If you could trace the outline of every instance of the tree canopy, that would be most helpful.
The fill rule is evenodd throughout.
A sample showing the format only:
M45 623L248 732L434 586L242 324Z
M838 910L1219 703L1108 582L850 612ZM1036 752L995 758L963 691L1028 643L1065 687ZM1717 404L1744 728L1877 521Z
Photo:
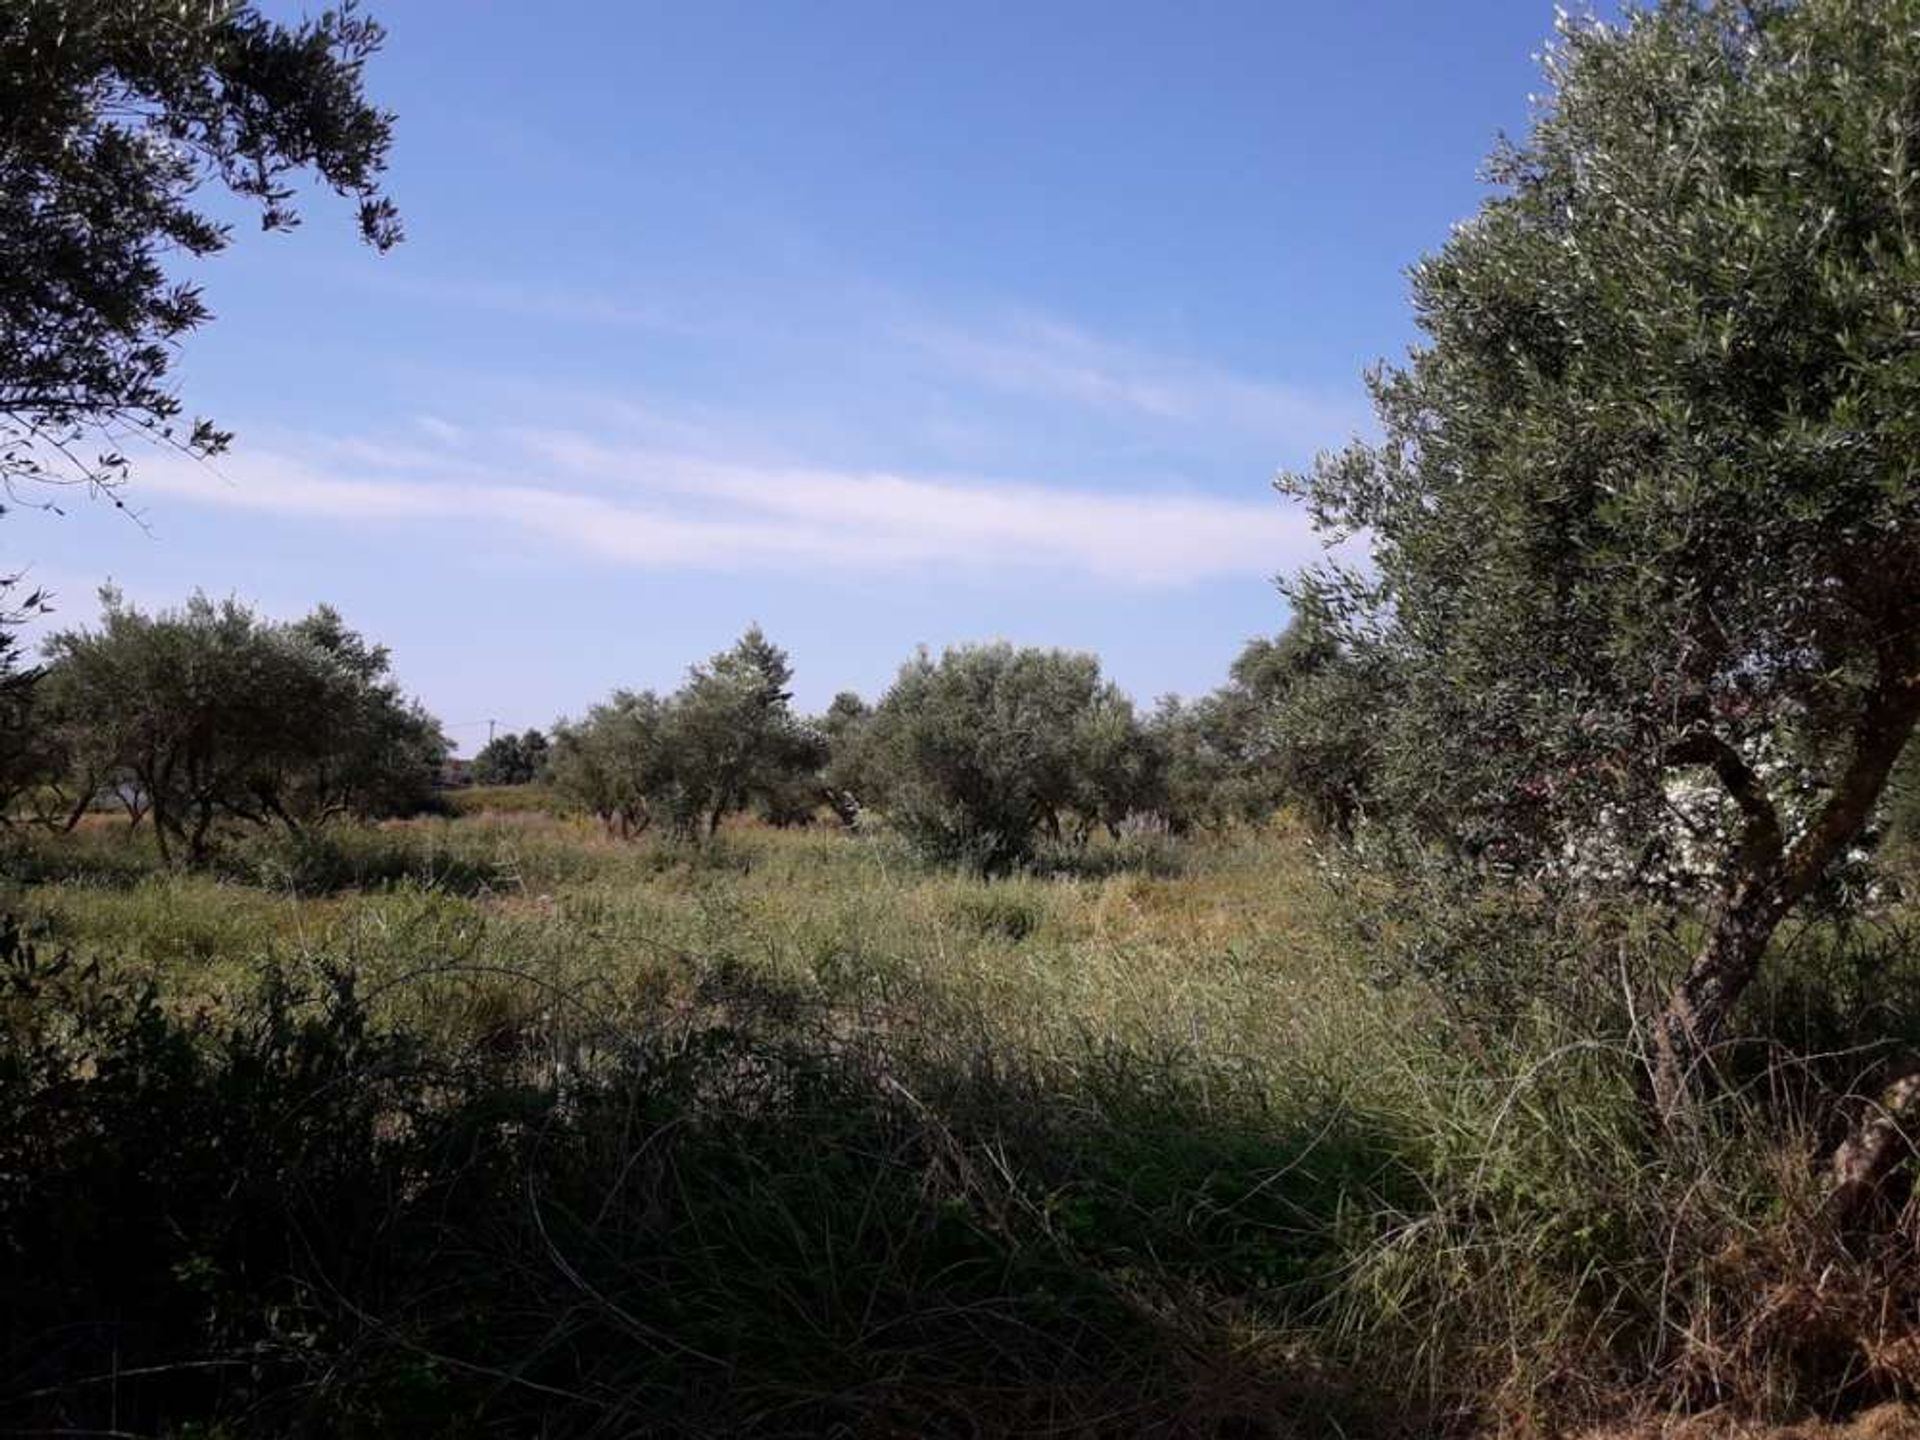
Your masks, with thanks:
M822 737L792 712L789 657L755 625L730 648L689 669L686 685L665 699L651 692L619 691L580 721L557 725L550 769L555 785L622 834L636 834L662 818L677 836L712 835L726 817L754 804L780 824L807 816L823 798L818 772L826 757Z
M540 730L531 728L522 734L506 733L492 738L475 756L472 766L472 777L475 783L483 785L518 785L531 783L545 776L550 748L547 736Z
M32 698L34 728L50 748L49 782L67 789L75 814L107 790L121 794L136 820L149 813L161 852L194 862L205 858L219 822L279 823L293 829L337 815L374 816L408 812L427 798L448 745L435 720L399 692L386 650L368 643L327 606L292 624L267 621L239 602L196 595L178 610L147 614L108 590L99 627L63 630L47 641L48 667Z
M1350 645L1392 663L1397 691L1380 744L1387 786L1469 854L1514 863L1590 832L1600 812L1648 835L1676 774L1710 777L1730 818L1712 931L1661 1021L1660 1090L1675 1103L1758 965L1770 933L1860 832L1920 711L1920 486L1914 461L1920 382L1912 341L1920 246L1915 227L1920 28L1913 5L1872 0L1669 1L1617 24L1568 20L1546 61L1550 88L1527 138L1493 156L1494 197L1412 276L1420 346L1370 377L1383 440L1354 446L1288 482L1326 525L1372 538L1374 570L1317 579Z
M356 203L361 234L377 249L388 249L401 235L395 209L379 187L390 144L391 116L369 104L362 92L362 66L381 44L382 31L349 2L296 26L279 25L249 5L217 0L14 0L0 9L0 318L0 489L15 500L32 481L113 488L128 470L123 443L137 435L210 456L230 439L209 420L184 421L168 377L179 341L211 316L198 287L169 277L169 256L205 257L227 246L231 231L201 202L216 185L254 207L263 228L282 231L296 223L294 180L304 172Z
M928 855L1003 872L1028 858L1040 837L1063 838L1062 818L1075 815L1088 825L1151 806L1157 776L1129 700L1103 677L1093 655L1013 647L1005 642L948 649L937 661L924 651L907 663L863 727L861 770L871 793L861 798L883 809L889 821Z

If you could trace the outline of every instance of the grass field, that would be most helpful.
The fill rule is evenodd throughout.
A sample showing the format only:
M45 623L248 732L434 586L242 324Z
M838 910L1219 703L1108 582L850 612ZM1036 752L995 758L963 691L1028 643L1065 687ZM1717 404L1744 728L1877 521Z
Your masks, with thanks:
M1289 829L1082 859L1072 873L985 881L921 867L887 837L736 826L702 849L616 842L534 798L505 796L454 818L228 847L215 874L169 874L112 822L17 847L0 894L32 945L12 945L1 1214L24 1283L9 1321L0 1424L135 1433L235 1433L1316 1435L1539 1434L1676 1407L1758 1417L1841 1412L1901 1395L1920 1374L1914 1284L1896 1254L1822 1229L1817 1161L1835 1118L1824 1097L1873 1061L1859 1039L1916 1040L1915 955L1898 909L1868 927L1809 927L1792 938L1728 1068L1734 1082L1685 1145L1652 1142L1642 1121L1631 993L1677 951L1678 938L1618 930L1598 955L1572 937L1464 925L1449 944L1507 944L1494 986L1403 963L1412 939L1333 884L1308 838ZM1776 1043L1832 1058L1783 1067Z

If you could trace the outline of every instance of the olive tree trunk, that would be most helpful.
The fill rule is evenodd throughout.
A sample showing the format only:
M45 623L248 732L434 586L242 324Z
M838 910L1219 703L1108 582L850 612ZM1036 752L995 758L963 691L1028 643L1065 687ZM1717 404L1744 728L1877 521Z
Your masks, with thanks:
M1711 915L1705 937L1653 1027L1652 1083L1655 1103L1663 1123L1671 1129L1685 1118L1733 1010L1757 974L1778 926L1865 831L1893 767L1920 718L1920 665L1909 655L1903 663L1883 668L1881 681L1862 708L1847 763L1829 797L1801 834L1788 843L1776 810L1758 778L1729 743L1712 735L1691 738L1670 753L1675 762L1710 764L1742 813L1743 829L1727 882Z

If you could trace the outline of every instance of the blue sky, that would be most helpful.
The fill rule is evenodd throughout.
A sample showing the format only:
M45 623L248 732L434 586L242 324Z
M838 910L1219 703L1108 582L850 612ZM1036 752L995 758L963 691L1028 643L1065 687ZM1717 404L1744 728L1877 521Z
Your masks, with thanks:
M179 368L188 405L238 431L234 451L211 467L138 455L133 494L146 530L99 506L7 520L10 557L57 590L64 622L92 618L92 590L109 577L140 603L172 603L197 586L291 616L324 599L394 651L397 670L470 752L491 717L515 729L579 711L616 685L664 687L755 620L793 653L798 700L818 708L840 687L877 694L914 646L993 638L1093 650L1137 697L1210 689L1244 639L1285 621L1271 576L1313 558L1318 545L1269 481L1368 425L1360 373L1411 341L1404 270L1480 200L1479 166L1497 132L1523 128L1549 3L851 3L384 0L369 6L391 32L368 87L399 116L391 184L410 238L387 258L358 247L345 207L316 196L293 236L251 234L199 271L218 320L189 341Z

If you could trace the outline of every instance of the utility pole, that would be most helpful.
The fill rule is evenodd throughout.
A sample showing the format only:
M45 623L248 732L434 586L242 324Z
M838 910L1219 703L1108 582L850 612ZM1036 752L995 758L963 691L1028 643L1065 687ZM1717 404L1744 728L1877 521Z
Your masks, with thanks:
M495 728L498 722L494 719L489 717L488 722L489 729L488 744L491 745L495 737Z

